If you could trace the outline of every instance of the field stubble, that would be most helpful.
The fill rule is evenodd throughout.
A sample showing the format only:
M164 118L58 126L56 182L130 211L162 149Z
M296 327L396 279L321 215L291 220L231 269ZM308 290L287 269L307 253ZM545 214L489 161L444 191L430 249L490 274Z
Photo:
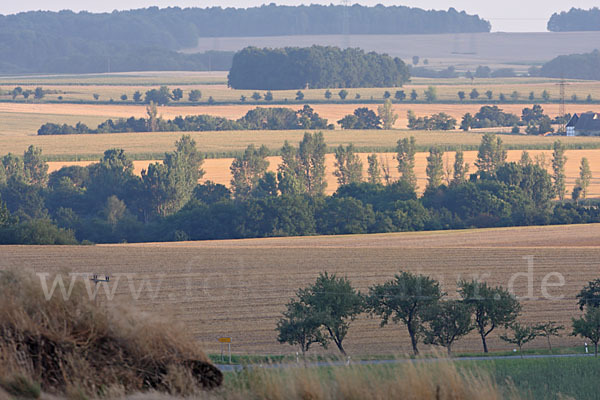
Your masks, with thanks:
M230 241L110 245L82 247L3 246L0 268L29 268L37 272L71 272L110 274L110 289L116 292L115 301L131 299L131 286L140 291L137 303L141 310L168 312L188 324L190 330L210 352L219 352L218 336L233 337L233 351L237 353L288 354L295 352L295 348L277 344L275 326L285 304L299 288L313 282L319 272L326 271L346 276L363 292L370 286L389 279L400 270L426 274L438 279L450 297L456 297L455 284L458 279L482 278L493 285L509 287L513 276L515 295L535 297L522 300L524 311L520 321L527 323L555 321L569 327L571 318L579 314L574 295L590 280L597 277L600 261L600 225L581 225L458 231L321 237L259 239ZM350 354L401 354L410 351L409 339L402 325L379 328L379 320L362 316L352 324L346 343ZM477 351L482 347L479 338L472 334L456 344L455 351ZM582 340L568 336L568 331L552 341L555 346L580 345ZM492 350L511 350L494 332L489 342ZM538 339L528 347L544 347L546 341Z

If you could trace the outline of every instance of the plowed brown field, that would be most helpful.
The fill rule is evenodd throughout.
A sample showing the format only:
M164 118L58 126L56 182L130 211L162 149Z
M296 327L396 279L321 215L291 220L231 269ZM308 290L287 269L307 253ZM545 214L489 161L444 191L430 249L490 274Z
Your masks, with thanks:
M218 352L218 336L231 336L235 353L292 354L297 349L276 343L275 325L285 304L297 289L314 281L319 272L326 271L346 276L363 292L371 285L390 279L399 269L430 275L442 282L444 290L452 297L456 297L455 282L459 279L481 278L494 285L513 286L515 295L524 296L522 322L537 323L553 320L568 326L572 317L580 315L574 295L590 280L600 276L600 224L590 225L368 235L243 240L233 241L111 245L74 247L62 246L6 246L1 248L0 268L28 268L40 273L66 271L107 274L111 276L110 289L117 293L113 301L101 300L106 305L116 304L131 298L131 289L140 290L137 304L141 310L149 312L166 312L187 323L190 329L209 351ZM378 320L362 316L353 323L346 341L349 354L397 354L411 351L405 327L394 325L381 329ZM474 334L457 343L456 350L479 351L482 345ZM564 334L553 342L557 345L580 345L582 340ZM498 332L493 332L490 341L491 350L512 349L498 339ZM541 338L534 341L531 346L544 347L546 342Z

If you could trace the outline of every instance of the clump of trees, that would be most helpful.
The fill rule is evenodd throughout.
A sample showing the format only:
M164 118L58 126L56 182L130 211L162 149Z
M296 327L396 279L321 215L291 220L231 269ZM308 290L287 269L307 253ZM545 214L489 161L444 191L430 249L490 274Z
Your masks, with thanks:
M151 102L147 108L147 118L110 119L98 125L95 130L80 122L74 126L63 124L46 123L39 128L38 135L94 134L103 133L148 132L156 131L161 132L167 132L245 130L283 130L306 129L333 129L333 125L329 124L327 120L320 117L310 106L306 105L301 109L296 111L284 107L264 108L258 107L247 112L245 116L237 120L232 120L225 118L208 115L184 116L179 116L171 120L166 120L158 116L156 103Z
M461 123L461 129L466 130L473 128L485 128L503 126L507 127L511 126L518 125L520 121L519 117L513 114L503 112L498 106L483 106L474 116L469 113L465 114Z
M435 114L431 116L417 117L410 109L407 113L408 119L408 128L415 130L452 130L456 128L457 121L449 115L443 112Z
M572 7L569 11L564 11L560 13L554 13L549 20L547 26L549 31L556 32L579 31L600 31L600 10L596 7L586 10Z
M229 86L235 89L276 90L314 88L394 87L400 86L409 80L408 68L401 59L373 53L366 53L362 50L350 48L344 50L334 47L313 46L309 48L288 47L281 49L261 49L254 47L246 48L235 54L228 78Z
M590 53L565 55L559 56L545 63L537 73L540 76L546 77L575 79L600 80L600 51L596 49Z

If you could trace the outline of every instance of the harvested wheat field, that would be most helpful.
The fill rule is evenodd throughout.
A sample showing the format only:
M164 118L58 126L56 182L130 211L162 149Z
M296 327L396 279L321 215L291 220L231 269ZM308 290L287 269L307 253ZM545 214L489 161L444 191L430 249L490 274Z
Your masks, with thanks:
M255 239L247 240L108 245L74 247L22 246L6 246L1 248L0 268L27 268L39 273L67 272L108 274L111 278L108 286L100 286L102 303L109 305L134 298L141 310L169 313L187 323L191 331L208 351L219 352L218 336L232 336L234 353L291 354L297 349L277 343L275 326L285 304L297 289L312 282L322 270L346 276L363 292L371 285L390 279L399 269L430 275L440 281L449 296L456 297L455 284L458 279L480 278L492 284L513 287L515 295L521 296L524 309L521 322L538 323L554 320L569 327L571 317L579 315L575 295L590 280L600 276L600 224L587 225L514 228L456 231L319 237ZM379 327L379 321L363 316L352 324L345 346L351 355L409 353L410 343L404 326ZM471 335L457 343L456 351L478 351L482 348L477 336ZM564 334L553 340L555 345L578 345L582 340ZM491 333L490 348L496 350L512 348L498 339L498 333ZM546 346L543 338L532 342L531 347ZM73 275L73 279L83 279L90 285L89 276ZM69 286L69 277L64 274L66 290Z
M578 177L581 158L588 157L592 174L591 184L588 190L588 197L600 197L600 150L566 150L567 161L565 169L567 180L567 191L572 191ZM201 182L209 180L229 187L232 176L229 168L234 158L206 159L203 166L205 174ZM428 153L421 152L415 155L415 170L418 182L419 192L423 192L427 183L426 169ZM335 156L329 153L326 157L327 184L326 193L331 195L338 187L337 179L334 175L335 167ZM392 179L397 179L399 175L394 153L378 153L382 165L389 164ZM543 157L546 161L547 171L552 174L551 167L552 151L530 150L529 152L532 159ZM88 161L78 162L49 162L49 172L53 172L65 166L77 165L82 166L90 165ZM477 157L477 151L466 151L464 155L465 162L470 163L470 172L476 172L475 161ZM147 169L148 165L156 160L150 161L134 161L134 172L140 176L142 169ZM275 172L281 161L280 156L268 157L270 163L269 170ZM508 152L507 160L516 162L520 159L522 151L513 150ZM446 168L452 168L455 152L446 152L445 157ZM364 174L366 178L368 165L366 157L370 154L360 153L363 164Z

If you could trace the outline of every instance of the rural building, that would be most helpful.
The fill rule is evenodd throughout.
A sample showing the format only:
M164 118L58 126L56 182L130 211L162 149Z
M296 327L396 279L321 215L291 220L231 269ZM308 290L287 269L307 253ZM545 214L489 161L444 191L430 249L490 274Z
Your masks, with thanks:
M566 126L566 135L569 136L600 136L600 114L593 112L589 112L585 113L579 114L574 114L573 116Z

